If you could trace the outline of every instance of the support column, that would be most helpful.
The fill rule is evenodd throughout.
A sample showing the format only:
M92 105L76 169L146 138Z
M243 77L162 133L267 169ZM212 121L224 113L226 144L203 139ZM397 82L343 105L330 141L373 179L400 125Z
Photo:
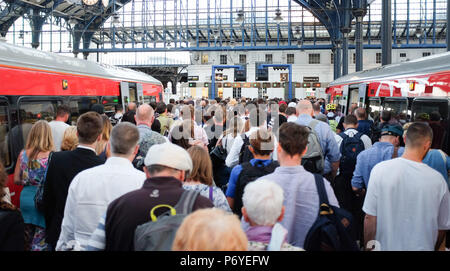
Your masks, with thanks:
M335 44L333 44L332 52L333 54L333 78L334 80L338 78L337 74L338 68L337 63L338 65L337 60L337 48Z
M35 9L33 9L32 13L33 15L31 20L32 36L32 42L31 44L34 49L38 48L40 44L39 40L41 35L42 27L45 21L45 17L41 17L39 13L39 10Z
M359 15L356 19L356 30L355 34L356 54L356 72L364 70L363 69L363 36L362 25L363 17Z
M383 17L382 24L381 42L382 50L382 65L392 64L392 31L391 8L391 0L382 0L382 19Z
M449 29L450 25L450 1L447 1L447 22L446 37L447 47L447 51L450 51L450 33Z
M82 35L81 37L81 30L78 24L73 27L72 35L73 41L73 54L74 54L76 58L79 52Z
M347 38L344 34L343 40L342 55L342 74L343 76L348 74L348 36Z

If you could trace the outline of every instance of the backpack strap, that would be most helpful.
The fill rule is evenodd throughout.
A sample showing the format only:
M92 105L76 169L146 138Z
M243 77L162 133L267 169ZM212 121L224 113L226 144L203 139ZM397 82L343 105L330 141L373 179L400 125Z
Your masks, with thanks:
M184 190L182 194L180 199L174 207L176 211L177 214L187 214L191 212L192 212L193 207L196 200L200 192L196 191Z
M319 121L315 119L313 119L313 121L312 119L308 125L313 131L317 125L318 125Z
M394 147L393 151L392 158L393 159L398 157L398 153L399 147Z
M321 205L324 204L329 205L328 199L324 184L322 176L318 174L314 174L317 191L319 195L319 207L323 206ZM320 212L320 207L319 210Z

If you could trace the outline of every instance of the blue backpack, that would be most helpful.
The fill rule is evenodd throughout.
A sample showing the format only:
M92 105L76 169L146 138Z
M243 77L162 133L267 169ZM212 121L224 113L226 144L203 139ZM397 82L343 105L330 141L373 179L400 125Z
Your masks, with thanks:
M347 211L329 204L322 175L314 174L316 186L319 196L319 213L316 220L308 232L304 244L304 249L307 251L359 251L358 245L357 245L353 228L353 216Z
M352 138L343 132L339 134L343 139L340 146L341 159L340 160L340 174L352 175L356 165L357 157L365 148L363 141L361 140L361 136L365 134L358 132Z

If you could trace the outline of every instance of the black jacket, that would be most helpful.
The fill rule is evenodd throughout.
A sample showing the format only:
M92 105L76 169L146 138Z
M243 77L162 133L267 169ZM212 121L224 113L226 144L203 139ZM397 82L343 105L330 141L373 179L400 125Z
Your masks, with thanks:
M81 171L103 164L105 161L98 156L91 150L80 148L70 151L57 152L53 154L50 164L49 164L45 183L43 197L44 213L46 225L46 240L52 247L54 249L59 238L69 186L73 178Z
M150 221L150 212L153 207L160 204L166 204L175 206L184 190L180 181L172 177L154 177L146 180L142 188L128 193L110 203L108 207L105 223L106 246L104 250L111 251L134 251L134 233L137 226ZM199 195L194 204L193 210L204 208L213 208L214 206L209 199ZM164 208L160 208L155 211L155 215L158 216L168 210Z
M0 251L23 251L25 242L24 239L24 222L20 211L12 206L8 204L2 202L0 205Z

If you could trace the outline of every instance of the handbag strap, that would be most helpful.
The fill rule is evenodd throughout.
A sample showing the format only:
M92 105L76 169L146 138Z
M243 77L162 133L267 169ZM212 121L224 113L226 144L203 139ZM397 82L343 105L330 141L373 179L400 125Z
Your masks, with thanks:
M213 201L213 188L211 185L209 188L209 198L212 203Z

